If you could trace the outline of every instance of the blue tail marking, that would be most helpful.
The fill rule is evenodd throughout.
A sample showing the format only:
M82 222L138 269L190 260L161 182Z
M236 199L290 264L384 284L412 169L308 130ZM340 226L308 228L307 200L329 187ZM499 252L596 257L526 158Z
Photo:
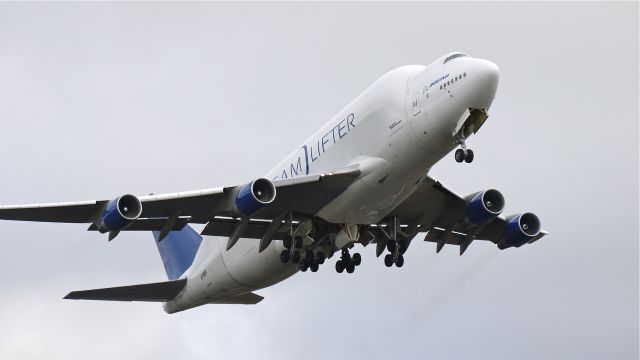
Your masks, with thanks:
M176 231L171 231L163 240L159 241L159 231L153 231L154 238L156 243L169 280L173 280L177 279L191 266L202 241L202 236L198 234L195 230L187 224L182 230Z

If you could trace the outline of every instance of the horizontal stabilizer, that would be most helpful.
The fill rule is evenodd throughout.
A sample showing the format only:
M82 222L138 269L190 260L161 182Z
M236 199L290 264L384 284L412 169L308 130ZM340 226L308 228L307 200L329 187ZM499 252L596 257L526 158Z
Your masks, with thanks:
M186 279L175 280L163 282L117 287L78 291L73 291L63 298L66 299L71 299L117 301L136 301L159 302L164 302L175 298L186 285Z
M211 302L213 304L241 304L250 305L257 304L265 298L252 292L247 293L231 297L226 299L218 300Z

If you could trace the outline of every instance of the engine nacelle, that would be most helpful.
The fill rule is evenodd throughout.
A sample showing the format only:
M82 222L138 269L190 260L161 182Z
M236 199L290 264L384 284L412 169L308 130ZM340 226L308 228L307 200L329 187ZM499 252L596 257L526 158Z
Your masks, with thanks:
M479 225L487 222L499 215L503 211L505 203L503 195L498 191L494 189L484 191L473 194L467 197L468 201L465 211L465 218L470 224Z
M112 231L118 231L123 229L137 219L142 214L142 205L139 199L133 195L127 194L110 201L107 205L103 213L101 222L98 229L101 233Z
M235 199L235 204L238 211L245 216L250 216L263 207L273 202L276 196L276 188L270 180L264 178L260 178L241 187Z
M520 247L534 238L539 235L541 228L541 224L539 219L535 214L527 212L527 213L514 215L508 218L504 230L504 240L498 243L498 247L501 249L505 249L511 247Z

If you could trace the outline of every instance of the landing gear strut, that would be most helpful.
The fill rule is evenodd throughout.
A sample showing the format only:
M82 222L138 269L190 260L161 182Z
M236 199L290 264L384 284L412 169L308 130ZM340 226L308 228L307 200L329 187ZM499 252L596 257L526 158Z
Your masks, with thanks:
M474 160L474 154L471 149L467 149L465 141L464 132L462 129L459 134L456 136L455 141L456 144L460 145L461 148L455 151L455 161L459 163L463 162L470 163Z
M404 263L404 259L403 255L409 245L412 234L406 234L401 230L400 221L396 216L390 219L387 225L388 232L384 230L381 226L380 229L386 238L386 248L389 252L384 258L384 265L391 268L394 264L398 267L402 267ZM399 236L406 238L399 240Z

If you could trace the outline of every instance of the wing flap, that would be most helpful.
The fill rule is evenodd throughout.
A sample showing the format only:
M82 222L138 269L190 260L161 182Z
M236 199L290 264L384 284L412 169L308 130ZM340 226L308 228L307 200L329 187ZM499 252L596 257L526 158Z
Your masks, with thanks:
M134 222L123 231L161 231L167 223L168 219L161 218L163 219L139 219ZM188 218L178 218L173 225L169 230L172 231L178 231L183 229L188 223ZM98 226L91 224L87 231L98 231Z
M64 299L85 300L124 301L164 302L174 298L183 290L186 284L187 279L179 279L177 280L153 283L107 288L77 291L70 292Z
M201 233L200 235L230 237L233 233L235 228L239 221L239 220L231 218L216 218L208 222L208 223ZM261 239L270 224L270 221L259 220L250 220L241 235L242 238L246 238ZM282 239L277 234L274 235L274 239Z

